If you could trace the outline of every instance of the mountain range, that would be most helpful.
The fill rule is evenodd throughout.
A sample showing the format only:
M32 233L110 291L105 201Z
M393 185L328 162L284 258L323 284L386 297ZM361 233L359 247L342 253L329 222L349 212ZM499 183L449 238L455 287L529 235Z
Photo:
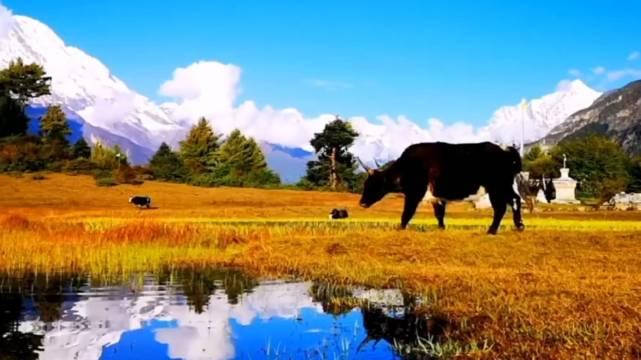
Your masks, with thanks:
M621 88L606 93L601 96L591 105L573 114L564 122L553 128L544 139L546 144L553 144L567 138L573 138L591 134L604 135L615 140L622 145L623 149L630 155L641 155L641 80L637 80Z
M100 61L77 48L68 45L48 26L32 18L14 15L8 34L0 40L0 68L6 67L9 62L19 57L28 63L34 62L42 65L52 78L51 95L32 100L28 113L32 119L31 129L36 130L38 119L49 104L61 104L67 114L76 138L82 136L93 144L100 141L109 145L120 144L134 163L145 163L161 143L166 142L175 148L193 123L172 117L173 108L165 105L160 105L131 89ZM386 161L398 157L404 148L412 143L427 141L469 142L489 140L509 144L520 143L523 123L525 142L536 141L547 135L550 130L558 127L571 115L591 105L601 94L578 80L562 82L553 93L512 106L504 106L496 110L486 126L478 128L462 123L447 125L437 119L430 119L425 128L404 117L395 118L380 116L375 123L359 116L348 119L360 135L351 149L356 155L370 162L374 160ZM269 165L278 172L286 183L296 181L304 172L306 162L314 157L309 148L297 148L261 139L257 138L266 154ZM311 136L314 132L307 131L305 136Z

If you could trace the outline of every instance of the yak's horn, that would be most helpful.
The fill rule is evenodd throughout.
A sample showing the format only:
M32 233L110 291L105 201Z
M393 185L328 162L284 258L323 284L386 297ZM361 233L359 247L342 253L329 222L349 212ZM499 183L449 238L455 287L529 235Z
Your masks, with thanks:
M376 163L377 168L381 168L381 166L377 160L375 158L374 160L375 165Z
M369 166L368 166L358 157L356 157L356 158L359 163L363 168L364 169L369 172L371 170Z

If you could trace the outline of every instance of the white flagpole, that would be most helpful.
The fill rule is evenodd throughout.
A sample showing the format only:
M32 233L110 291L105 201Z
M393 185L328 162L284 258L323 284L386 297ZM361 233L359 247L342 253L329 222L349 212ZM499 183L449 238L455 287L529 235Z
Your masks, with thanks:
M523 157L524 155L524 136L525 129L524 131L525 116L525 112L527 108L528 104L526 99L522 99L520 104L521 114L521 137L520 152L520 156Z

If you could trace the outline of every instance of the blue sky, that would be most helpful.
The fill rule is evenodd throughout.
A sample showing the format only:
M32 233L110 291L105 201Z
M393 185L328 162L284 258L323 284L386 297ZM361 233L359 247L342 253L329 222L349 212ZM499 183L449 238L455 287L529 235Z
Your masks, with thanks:
M177 67L183 67L200 60L214 60L239 66L242 70L242 93L239 100L252 99L260 105L271 105L278 108L296 107L309 117L324 113L339 113L347 116L362 115L372 118L379 114L406 115L418 122L435 116L447 122L464 121L477 125L485 123L498 106L517 103L523 97L537 97L553 91L558 81L576 76L575 69L591 85L601 90L619 86L633 79L641 65L633 52L641 50L641 1L624 0L508 1L293 1L153 1L1 0L15 13L37 18L52 27L67 43L78 47L97 57L130 86L146 95L159 100L158 89Z

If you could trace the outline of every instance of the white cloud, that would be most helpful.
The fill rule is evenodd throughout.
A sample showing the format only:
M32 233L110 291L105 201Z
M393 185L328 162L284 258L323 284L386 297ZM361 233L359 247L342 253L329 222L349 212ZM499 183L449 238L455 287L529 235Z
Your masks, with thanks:
M580 70L576 69L570 69L569 71L568 69L568 74L572 76L573 77L577 77L577 78L582 76L582 72Z
M334 119L334 114L322 114L315 117L307 117L295 108L277 109L271 106L260 107L253 101L247 100L239 104L235 103L239 92L241 70L236 66L223 64L213 61L201 61L175 71L172 79L162 85L160 93L174 98L175 102L162 105L174 119L186 125L192 125L201 115L210 120L216 132L227 134L236 128L260 141L311 150L309 142L315 132L320 132L326 123ZM377 159L384 160L396 158L409 144L428 141L471 142L494 140L511 144L516 139L520 139L520 118L530 119L525 129L532 132L532 136L543 136L550 127L563 120L566 109L555 109L558 118L551 122L544 120L552 114L542 113L550 104L564 103L555 98L539 106L536 114L531 114L531 108L522 109L517 106L507 107L485 126L477 127L465 122L446 124L438 119L430 119L421 124L402 116L394 117L387 115L378 116L374 121L358 116L348 118L359 135L351 151L366 160ZM561 91L570 91L577 81L567 83ZM570 105L572 111L580 110Z
M322 114L313 118L308 118L295 108L276 109L270 106L259 107L255 102L248 100L236 105L236 99L239 92L241 70L237 66L213 61L201 61L175 71L172 78L163 84L160 89L160 94L173 98L176 102L163 104L163 108L176 120L188 125L194 124L199 117L204 116L209 119L216 131L226 134L237 128L246 134L262 141L292 147L298 147L311 150L309 142L315 132L321 131L325 124L334 119L334 114ZM355 151L371 156L366 149L371 137L384 142L389 154L375 154L378 158L398 156L407 143L432 140L463 141L473 141L480 138L473 126L461 123L446 125L436 120L430 121L427 128L422 128L402 115L395 119L384 114L376 119L382 124L374 124L361 117L355 117L350 119L361 136L355 146ZM329 86L330 83L316 82L320 86Z
M632 51L627 58L628 61L634 61L640 58L641 56L641 52L637 51Z
M313 78L311 79L305 79L305 83L313 87L323 89L329 91L333 91L349 89L353 87L351 83L336 81Z
M15 21L12 15L12 13L9 9L5 7L0 3L0 40L7 36Z
M239 67L231 64L224 64L212 61L201 61L184 68L179 68L174 71L173 77L162 85L159 91L161 95L177 99L178 103L174 107L172 115L179 120L189 120L193 121L201 116L228 116L233 109L234 102L240 91L239 87L241 71Z
M597 66L591 71L596 75L601 75L605 73L607 71L605 67L601 66Z
M611 82L612 82L627 78L641 78L641 69L627 68L624 69L609 71L606 74L606 79Z

